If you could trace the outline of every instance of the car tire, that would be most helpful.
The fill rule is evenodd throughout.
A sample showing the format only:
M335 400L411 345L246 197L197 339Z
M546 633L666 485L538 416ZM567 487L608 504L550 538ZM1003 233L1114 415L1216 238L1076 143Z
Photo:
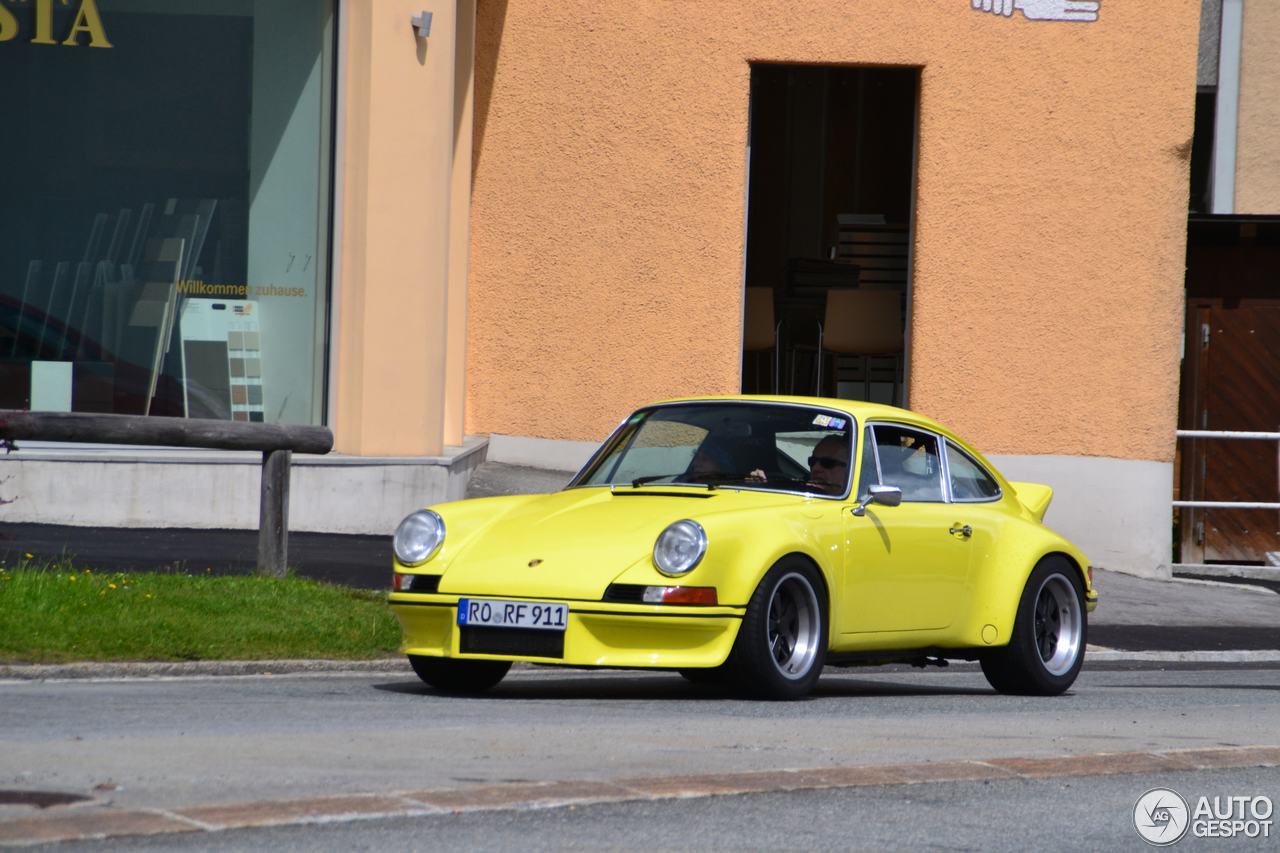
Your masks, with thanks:
M409 655L408 659L417 676L428 685L444 692L463 694L474 694L486 691L498 684L505 677L511 666L511 661L464 660L414 655Z
M768 699L796 699L807 695L815 685L823 669L828 640L828 611L826 589L820 575L806 559L792 557L781 560L770 569L751 596L726 666L737 688L749 696Z
M1083 663L1087 637L1087 616L1082 585L1078 572L1064 557L1050 556L1041 560L1028 578L1020 599L1009 645L984 653L980 658L983 672L991 686L1001 693L1021 695L1060 695L1073 684Z

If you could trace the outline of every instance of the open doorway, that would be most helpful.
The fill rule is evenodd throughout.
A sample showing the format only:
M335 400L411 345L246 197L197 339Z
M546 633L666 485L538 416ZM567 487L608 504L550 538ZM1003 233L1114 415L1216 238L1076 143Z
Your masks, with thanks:
M1275 508L1280 495L1280 447L1273 436L1280 434L1280 328L1280 215L1192 215L1189 222L1187 252L1185 341L1180 394L1180 429L1199 433L1179 439L1175 460L1176 484L1175 500L1214 505L1177 508L1176 568L1194 575L1196 566L1213 565L1280 565L1280 516Z
M919 74L916 68L829 67L758 64L752 66L749 184L743 358L743 393L816 394L902 405L906 402L904 385Z

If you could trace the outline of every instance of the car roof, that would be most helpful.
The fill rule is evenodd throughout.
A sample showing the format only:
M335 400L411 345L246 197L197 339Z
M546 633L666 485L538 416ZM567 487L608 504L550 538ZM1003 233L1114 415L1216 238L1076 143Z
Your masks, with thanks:
M845 399L814 397L774 395L705 395L668 399L652 405L699 402L732 402L779 403L820 407L844 412L852 416L859 424L868 420L888 420L912 423L954 437L950 430L928 417L906 409L882 404Z

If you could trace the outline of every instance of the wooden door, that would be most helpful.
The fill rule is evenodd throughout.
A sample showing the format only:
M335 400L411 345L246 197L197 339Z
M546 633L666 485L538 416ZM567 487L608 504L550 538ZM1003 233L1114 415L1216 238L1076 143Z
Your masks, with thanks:
M1280 304L1225 308L1220 304L1189 306L1187 356L1192 395L1184 415L1185 428L1221 431L1280 432ZM1218 501L1280 502L1280 443L1270 440L1184 439L1183 499ZM1191 509L1183 515L1183 562L1215 561L1239 563L1266 562L1268 552L1280 552L1280 511L1251 509Z

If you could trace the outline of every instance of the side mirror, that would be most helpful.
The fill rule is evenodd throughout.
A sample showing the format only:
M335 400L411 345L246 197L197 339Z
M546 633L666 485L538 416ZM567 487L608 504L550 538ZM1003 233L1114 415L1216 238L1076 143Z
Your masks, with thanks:
M868 505L875 503L888 507L896 507L902 502L903 494L901 488L895 485L869 485L868 492L852 510L852 514L856 516L864 516Z

